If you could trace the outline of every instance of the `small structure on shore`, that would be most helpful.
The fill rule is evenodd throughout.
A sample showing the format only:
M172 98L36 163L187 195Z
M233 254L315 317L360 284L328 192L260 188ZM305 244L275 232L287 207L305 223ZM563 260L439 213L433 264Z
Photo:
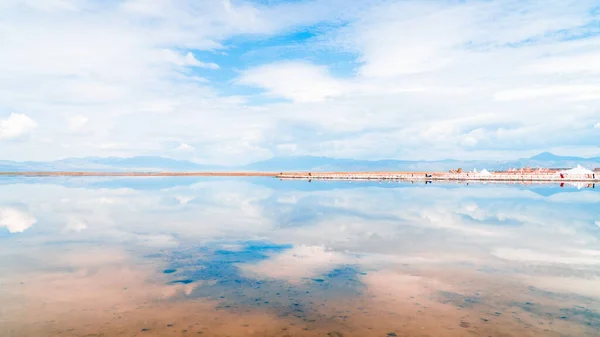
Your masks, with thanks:
M583 175L594 174L594 172L579 165L577 165L577 167L567 170L560 171L559 173L562 175Z
M482 169L479 173L479 175L484 176L490 176L493 174L491 173L487 170L486 169Z

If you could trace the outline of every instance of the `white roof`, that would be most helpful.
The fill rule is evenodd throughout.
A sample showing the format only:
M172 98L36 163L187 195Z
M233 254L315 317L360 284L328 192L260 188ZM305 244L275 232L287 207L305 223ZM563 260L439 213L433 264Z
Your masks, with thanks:
M578 167L563 171L562 171L559 173L566 174L574 174L578 175L587 174L593 174L594 172L579 165L576 166Z

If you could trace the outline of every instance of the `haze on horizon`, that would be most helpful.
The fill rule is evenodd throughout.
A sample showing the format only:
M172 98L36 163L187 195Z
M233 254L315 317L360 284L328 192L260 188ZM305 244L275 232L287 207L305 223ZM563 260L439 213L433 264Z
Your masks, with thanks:
M213 164L239 165L275 157L307 155L362 159L509 159L527 157L542 152L588 157L600 156L600 5L597 0L499 1L293 0L152 1L138 0L93 1L87 0L0 0L0 158L8 160L50 160L68 157L153 155Z

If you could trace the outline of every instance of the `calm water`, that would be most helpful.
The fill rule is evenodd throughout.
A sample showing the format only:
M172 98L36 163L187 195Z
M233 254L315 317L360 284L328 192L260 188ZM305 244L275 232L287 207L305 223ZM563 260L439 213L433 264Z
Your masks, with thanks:
M567 186L477 185L280 181L273 179L202 179L182 178L4 178L0 180L0 336L13 336L385 336L600 336L600 189Z

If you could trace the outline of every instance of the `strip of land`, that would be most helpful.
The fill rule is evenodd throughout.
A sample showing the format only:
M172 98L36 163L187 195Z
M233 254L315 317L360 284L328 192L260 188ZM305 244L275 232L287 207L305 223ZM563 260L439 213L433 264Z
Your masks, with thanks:
M334 180L388 180L411 181L468 181L511 182L583 182L596 183L600 182L599 174L577 174L567 175L556 172L548 173L497 172L485 174L471 173L426 172L320 172L314 173L282 173L276 177L284 179Z
M44 171L40 172L0 172L0 175L5 176L88 176L92 177L97 176L101 177L105 176L112 177L129 176L152 177L186 176L214 176L218 177L239 176L276 177L281 173L269 172L94 172L82 171L78 172L72 171L65 171L61 172L55 171Z
M528 172L497 172L482 174L469 172L465 173L431 172L85 172L48 172L0 172L0 176L31 176L44 177L63 176L118 177L138 176L143 177L176 177L180 176L187 177L271 177L283 179L334 180L391 180L414 181L466 181L519 182L588 182L595 183L600 182L600 174L562 174L555 172L536 173Z

